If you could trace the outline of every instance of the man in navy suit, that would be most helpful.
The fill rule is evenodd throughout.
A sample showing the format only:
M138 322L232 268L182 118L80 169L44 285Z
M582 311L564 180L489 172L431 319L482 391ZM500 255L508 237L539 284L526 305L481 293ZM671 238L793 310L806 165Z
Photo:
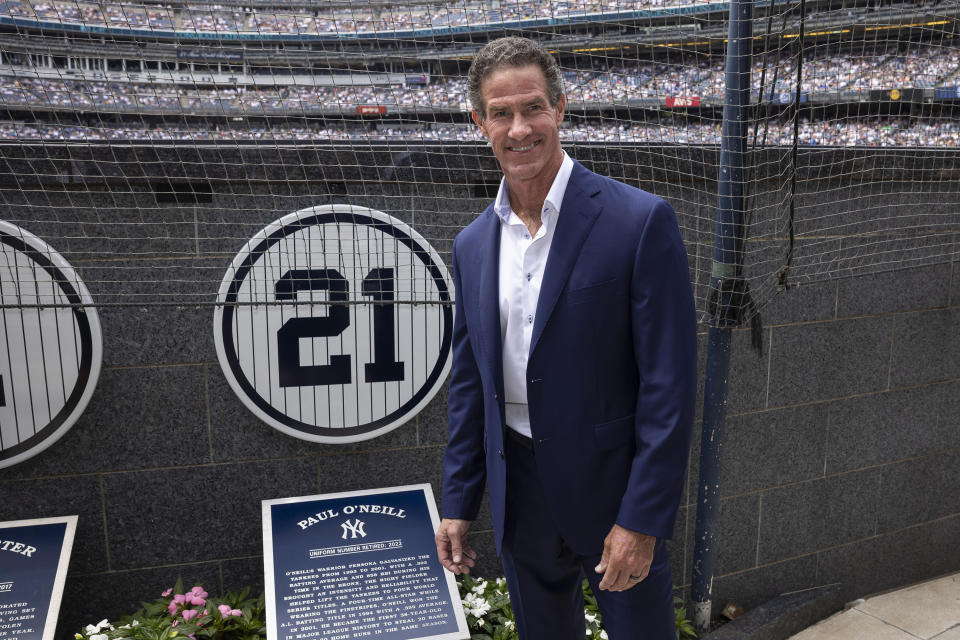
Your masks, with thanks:
M456 237L452 251L456 299L449 405L449 442L445 452L440 525L436 537L439 559L455 575L468 572L476 556L466 536L471 521L477 517L485 483L489 489L497 552L501 556L521 640L562 640L585 637L580 583L585 575L595 591L606 628L613 640L636 638L663 640L675 637L670 569L664 541L671 536L684 482L696 390L696 327L686 254L672 207L656 196L591 172L565 154L558 137L565 105L559 68L551 55L530 40L505 37L487 44L476 56L467 77L474 120L491 145L504 174L496 201Z

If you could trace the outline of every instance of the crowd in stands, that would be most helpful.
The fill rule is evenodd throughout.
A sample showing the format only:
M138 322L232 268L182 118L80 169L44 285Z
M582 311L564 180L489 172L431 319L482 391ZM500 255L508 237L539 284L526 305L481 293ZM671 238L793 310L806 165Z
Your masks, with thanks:
M259 87L252 88L238 87L200 88L193 86L166 84L132 84L117 82L93 82L0 76L0 105L49 106L84 109L102 107L134 110L157 109L189 113L204 110L227 111L241 113L267 111L287 113L322 108L351 107L355 105L380 105L466 108L466 81L460 78L418 87L399 85L382 86L312 87L305 86Z
M11 123L0 123L0 139L59 141L156 141L169 140L187 142L222 141L293 140L316 141L348 141L355 144L382 141L412 141L480 142L484 139L473 126L427 125L420 127L311 127L231 128L209 129L180 126L145 128L100 126L100 127ZM931 147L960 147L960 122L952 119L851 118L839 120L800 121L798 141L802 146ZM561 129L561 138L567 142L719 145L721 133L719 122L691 122L674 119L655 123L627 123L616 121L598 121L567 126ZM756 136L750 127L749 140L762 145L793 145L793 123L788 121L761 123Z
M469 109L464 77L436 78L427 85L275 86L241 86L200 87L193 85L157 83L153 84L31 78L19 75L0 75L0 105L49 106L79 109L112 108L123 110L163 110L189 114L196 111L241 113L264 112L296 113L335 108L351 109L357 105ZM888 88L916 88L960 85L960 54L956 49L929 49L865 56L814 58L804 61L802 91L810 94ZM655 64L594 70L568 70L563 75L568 102L627 104L630 100L695 96L718 101L722 99L724 74L721 62L688 66ZM795 59L756 61L750 85L765 96L792 96L795 91Z
M834 55L806 58L803 65L801 91L811 94L844 91L858 91L887 88L921 88L952 85L960 81L960 50L932 47L899 52L884 52L867 56ZM572 100L621 103L631 99L673 96L693 96L718 98L724 94L724 67L722 61L683 66L664 64L651 64L600 71L578 71L565 74L567 92ZM795 92L797 68L794 57L778 59L775 54L754 61L750 85L756 92L762 87L765 96Z
M610 14L672 6L707 4L723 0L543 0L536 2L461 0L454 2L395 4L359 4L346 8L282 8L272 9L224 6L213 3L171 7L159 4L48 0L6 0L0 7L0 14L51 21L135 28L146 28L183 31L218 31L274 33L363 33L430 28L438 28L539 19L561 19L587 14Z
M614 19L640 11L714 4L723 5L727 0L539 0L535 2L516 0L420 0L405 4L397 2L360 2L347 6L288 6L281 0L273 7L244 7L241 3L226 5L204 1L183 5L171 5L155 0L151 3L101 0L4 0L0 4L0 15L43 21L119 28L174 30L180 32L221 32L275 34L339 34L391 33L417 30L489 25L493 26L521 21L554 21L573 20L586 15L600 15ZM937 5L941 0L919 0ZM896 0L884 0L884 5Z
M347 8L263 10L210 4L172 6L60 0L0 0L0 14L76 23L194 31L329 32L366 32L526 19L566 17L586 13L630 11L663 6L702 4L709 0L546 0L539 2L460 0L456 2L360 4ZM179 122L190 123L192 114L267 115L294 116L338 109L352 115L356 106L371 105L406 108L470 110L464 77L435 77L427 84L308 86L302 80L286 86L112 82L28 77L21 65L0 65L0 106L176 114ZM480 141L475 127L427 125L403 128L379 122L355 126L200 128L194 125L155 127L86 127L36 123L0 123L0 138L59 140L337 140L360 141L397 140ZM811 94L898 88L950 87L960 85L960 52L950 46L884 50L871 55L810 55L803 60L801 92ZM627 104L631 101L684 97L721 101L725 73L721 60L674 64L665 62L618 65L596 57L591 67L564 71L565 92L574 112L580 103ZM851 146L960 146L960 124L949 120L854 119L800 123L799 144ZM596 121L563 128L564 140L590 142L719 144L720 132L718 123L675 120L655 125L632 122ZM796 91L797 59L775 53L755 58L750 87L766 96L791 97ZM760 133L766 144L793 144L792 123L773 123ZM273 76L288 75L289 70L278 66Z

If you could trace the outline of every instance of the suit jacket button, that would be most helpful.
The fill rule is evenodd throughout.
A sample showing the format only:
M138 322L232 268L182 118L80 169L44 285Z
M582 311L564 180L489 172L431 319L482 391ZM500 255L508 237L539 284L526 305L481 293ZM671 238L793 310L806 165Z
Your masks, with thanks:
M504 459L504 453L502 449L499 449L497 453L501 459Z

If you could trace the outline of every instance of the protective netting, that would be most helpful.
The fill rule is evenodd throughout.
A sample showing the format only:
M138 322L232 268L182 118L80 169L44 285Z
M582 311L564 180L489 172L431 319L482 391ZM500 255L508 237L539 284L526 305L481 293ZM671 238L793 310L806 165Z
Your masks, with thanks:
M381 0L310 2L126 3L6 0L0 6L0 217L40 237L74 265L98 306L211 305L233 257L259 230L288 213L333 202L369 207L409 223L446 260L452 237L479 213L496 191L499 169L469 117L465 75L472 54L489 39L512 33L532 37L552 50L562 65L568 105L562 136L569 153L589 167L664 196L675 206L690 254L698 304L705 311L710 278L723 100L728 3L655 0L404 2ZM749 64L751 99L744 184L747 229L743 260L757 310L779 291L796 283L951 261L956 255L960 219L958 169L960 54L954 39L960 3L950 2L772 1L753 4L753 58ZM46 303L23 297L25 272L19 271L16 289L4 288L6 309Z

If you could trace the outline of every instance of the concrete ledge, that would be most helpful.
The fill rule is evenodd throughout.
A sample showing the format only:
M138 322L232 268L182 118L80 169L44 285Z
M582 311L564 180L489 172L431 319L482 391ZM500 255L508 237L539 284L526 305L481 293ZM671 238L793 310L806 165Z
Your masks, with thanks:
M841 608L840 584L833 584L781 595L749 611L735 620L702 637L705 640L784 640L823 619Z

